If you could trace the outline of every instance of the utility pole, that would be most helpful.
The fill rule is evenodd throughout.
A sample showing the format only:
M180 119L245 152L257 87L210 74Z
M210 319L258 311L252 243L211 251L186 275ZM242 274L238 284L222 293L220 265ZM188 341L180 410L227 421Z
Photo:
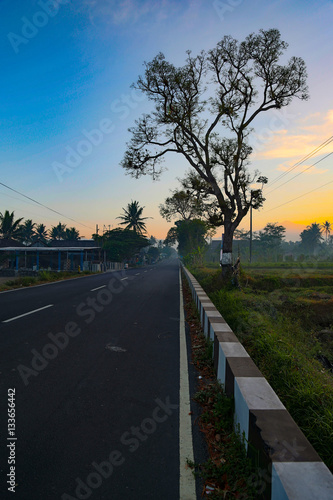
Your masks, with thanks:
M97 223L96 225L96 234L98 235L99 230L98 225Z
M252 262L252 205L251 203L250 210L250 258L249 260L251 264Z

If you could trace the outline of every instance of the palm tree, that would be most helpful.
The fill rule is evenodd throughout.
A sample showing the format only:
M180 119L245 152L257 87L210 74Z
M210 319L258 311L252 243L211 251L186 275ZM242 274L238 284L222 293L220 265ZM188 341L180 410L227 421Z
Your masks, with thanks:
M47 243L47 242L49 235L45 225L43 224L39 224L36 226L35 233L33 240L34 242L39 241L43 243Z
M328 242L328 238L331 232L332 228L332 226L330 222L329 221L325 221L322 225L321 223L321 228L322 228L326 236L326 243Z
M60 223L56 226L52 226L52 228L50 232L51 239L54 240L60 240L64 239L65 235L66 225L59 222Z
M314 253L315 248L319 245L322 239L323 239L321 235L321 228L320 224L316 223L312 223L311 225L308 225L306 229L302 231L300 235L302 242L304 246L310 253Z
M21 227L20 230L20 234L19 236L21 240L24 244L27 244L32 243L35 233L35 228L36 224L32 222L32 220L31 219L27 219Z
M136 233L141 234L146 233L146 223L143 221L152 217L142 217L142 212L145 207L140 207L138 201L132 201L128 204L126 210L124 207L123 210L124 214L116 218L124 220L119 224L126 225L126 229L133 229Z
M70 228L66 228L64 236L65 241L66 240L78 240L80 239L79 230L78 230L74 227Z
M17 240L19 239L21 227L20 224L23 218L18 219L14 221L14 212L10 213L7 209L3 215L0 211L0 233L3 239L12 239Z

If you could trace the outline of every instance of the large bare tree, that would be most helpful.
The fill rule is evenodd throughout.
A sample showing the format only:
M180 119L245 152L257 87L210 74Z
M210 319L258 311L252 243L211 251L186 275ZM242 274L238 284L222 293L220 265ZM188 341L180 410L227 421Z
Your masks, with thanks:
M145 72L132 87L142 91L153 103L153 111L142 116L130 130L132 135L121 165L134 177L149 174L157 178L163 170L161 163L166 154L175 153L182 155L207 187L207 191L215 197L218 209L214 222L224 226L223 256L222 268L226 269L231 266L233 233L252 206L255 210L262 206L264 200L262 190L267 179L248 169L249 161L252 150L247 140L255 120L260 113L288 106L294 97L308 99L306 66L302 58L292 57L286 65L280 65L279 61L288 46L282 39L278 29L260 30L258 34L250 34L242 43L226 35L211 51L201 53L195 57L189 51L184 66L178 68L166 60L163 54L159 54L150 62L144 63ZM250 187L257 181L260 187Z

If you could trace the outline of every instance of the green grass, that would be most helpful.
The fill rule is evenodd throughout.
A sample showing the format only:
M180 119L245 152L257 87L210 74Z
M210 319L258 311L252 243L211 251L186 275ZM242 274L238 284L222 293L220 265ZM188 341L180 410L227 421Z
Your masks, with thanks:
M328 339L323 340L324 336L318 333L324 330L333 330L333 274L317 274L300 276L296 279L272 273L258 276L246 271L241 273L242 290L221 288L220 271L213 273L200 269L192 271L251 356L316 450L329 467L333 470L333 377L316 358L321 354L333 362L333 335L327 335Z

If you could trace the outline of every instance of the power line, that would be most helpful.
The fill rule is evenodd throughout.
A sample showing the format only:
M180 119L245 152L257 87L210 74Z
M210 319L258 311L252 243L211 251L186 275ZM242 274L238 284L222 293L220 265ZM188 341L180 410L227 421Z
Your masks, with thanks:
M281 174L275 179L270 183L267 184L271 186L280 180L289 173L300 165L305 161L313 156L317 153L322 149L333 141L333 136L329 138L308 154L292 166L286 171Z
M18 194L43 207L50 211L51 211L65 218L74 222L90 229L92 229L92 228L80 222L61 213L49 207L18 191L1 182L0 181L0 185L1 185L10 190Z
M266 194L266 195L271 193L280 188L297 177L305 172L319 163L328 157L333 154L333 152L331 152L324 157L319 160L294 176L290 179L288 180L276 187L264 194Z
M268 210L266 213L279 208L283 206L299 199L305 196L322 188L328 185L333 183L333 180L332 180L316 188L301 195L293 199L281 204L280 205Z

